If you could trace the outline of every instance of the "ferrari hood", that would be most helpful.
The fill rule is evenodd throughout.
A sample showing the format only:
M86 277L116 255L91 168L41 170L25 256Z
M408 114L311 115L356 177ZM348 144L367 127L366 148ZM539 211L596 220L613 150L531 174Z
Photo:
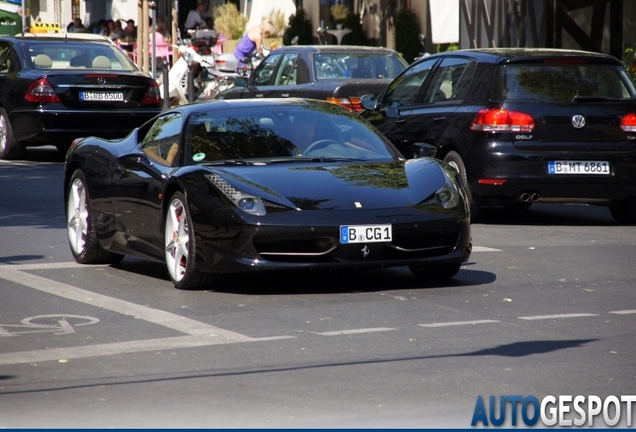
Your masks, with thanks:
M396 208L416 205L430 197L444 184L444 176L437 162L432 159L413 159L413 160L378 163L329 163L279 164L262 166L210 167L211 170L239 190L279 204L303 210L318 210L323 209L342 210Z

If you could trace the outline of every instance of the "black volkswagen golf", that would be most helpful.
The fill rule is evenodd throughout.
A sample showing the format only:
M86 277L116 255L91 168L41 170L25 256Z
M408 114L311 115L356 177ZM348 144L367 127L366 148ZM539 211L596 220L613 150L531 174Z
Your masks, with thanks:
M482 205L503 205L510 208L525 209L535 202L582 203L609 206L612 215L619 223L636 224L636 87L619 60L609 55L579 51L546 49L498 48L453 51L429 56L413 64L395 79L379 96L367 95L362 98L363 114L409 158L413 144L420 142L432 144L437 148L437 157L451 164L470 188L473 219Z

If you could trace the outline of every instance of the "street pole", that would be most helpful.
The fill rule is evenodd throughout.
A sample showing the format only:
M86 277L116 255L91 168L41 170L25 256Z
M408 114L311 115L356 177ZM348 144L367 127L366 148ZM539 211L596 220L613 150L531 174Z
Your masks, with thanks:
M27 32L30 30L26 28L27 24L27 15L26 0L22 0L21 3L21 8L22 14L21 12L22 24L22 32Z
M151 11L152 19L152 51L151 55L152 61L152 78L156 80L157 76L157 70L156 47L156 5L155 1L151 1L149 5Z

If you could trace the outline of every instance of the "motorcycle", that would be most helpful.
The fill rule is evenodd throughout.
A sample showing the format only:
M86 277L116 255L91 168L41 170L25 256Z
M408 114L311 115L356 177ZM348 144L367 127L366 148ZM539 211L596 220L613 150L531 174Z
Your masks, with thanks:
M217 73L212 70L208 69L208 73L213 77L209 82L205 89L206 99L214 99L220 93L234 86L234 82L237 77L248 77L251 73L271 51L263 48L263 55L255 53L239 61L233 53L229 53L214 57ZM246 66L238 68L237 66L240 63Z

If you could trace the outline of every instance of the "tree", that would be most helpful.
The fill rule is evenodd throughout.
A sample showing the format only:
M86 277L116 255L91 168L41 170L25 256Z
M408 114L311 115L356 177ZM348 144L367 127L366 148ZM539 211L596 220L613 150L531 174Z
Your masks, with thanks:
M396 14L395 25L396 52L397 51L402 54L405 60L410 63L419 55L420 49L420 44L418 38L420 31L419 20L415 12L410 9L402 9Z
M305 10L299 7L296 14L289 17L289 25L283 35L283 45L290 45L292 39L296 36L298 36L298 45L311 45L313 40L312 35L312 26L311 22L308 18Z

